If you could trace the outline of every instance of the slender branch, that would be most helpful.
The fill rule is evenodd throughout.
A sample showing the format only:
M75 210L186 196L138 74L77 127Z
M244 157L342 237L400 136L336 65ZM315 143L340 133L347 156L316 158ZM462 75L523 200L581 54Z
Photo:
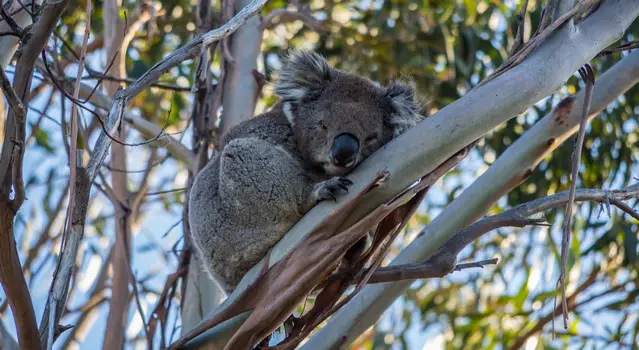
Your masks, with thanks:
M603 0L582 0L579 4L557 19L546 27L544 24L545 19L543 17L539 29L542 31L532 39L527 42L520 50L510 57L496 70L480 82L474 89L484 85L520 63L525 59L563 25L568 22L577 15L594 4L598 4ZM550 1L554 2L555 0L550 0L548 5L544 13L545 16L548 8L554 8Z
M13 109L20 114L19 118L25 118L26 113L25 108L20 98L15 91L11 85L10 81L6 74L4 69L0 66L0 86L6 98L11 109Z
M601 57L610 55L617 52L632 50L636 48L639 48L639 40L635 40L604 50L595 57Z
M524 43L525 21L526 14L528 5L528 0L524 0L521 6L522 6L520 12L517 16L518 22L518 27L516 35L510 54L511 56L515 53L522 47Z
M579 175L579 169L581 162L581 157L590 108L592 92L594 85L595 76L590 65L588 63L584 68L580 69L579 72L586 84L582 114L576 143L572 158L571 180L569 194L569 199L566 205L563 227L561 251L561 261L559 281L558 282L561 287L561 293L563 314L564 328L568 329L568 311L567 307L565 285L566 281L566 269L568 254L568 249L570 238L573 207L573 201L575 197L576 186Z
M546 225L543 218L530 218L534 215L545 211L563 206L569 202L570 191L565 191L554 195L538 199L521 205L493 216L487 217L466 228L455 235L441 247L433 257L422 263L391 266L376 270L369 283L382 283L409 279L432 278L442 277L456 270L456 260L459 252L486 233L501 227L523 227L529 225ZM573 195L573 201L589 201L601 203L609 202L625 211L628 206L621 201L639 197L639 185L634 185L627 188L612 192L604 190L577 190Z

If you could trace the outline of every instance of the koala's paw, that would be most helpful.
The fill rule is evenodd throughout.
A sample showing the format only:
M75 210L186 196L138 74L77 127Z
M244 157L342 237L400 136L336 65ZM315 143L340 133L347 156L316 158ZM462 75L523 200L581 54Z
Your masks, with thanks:
M319 183L314 186L313 196L316 202L318 202L329 199L334 199L332 200L337 201L336 196L340 191L348 192L348 187L354 183L352 181L346 178L342 177L335 177L328 180Z

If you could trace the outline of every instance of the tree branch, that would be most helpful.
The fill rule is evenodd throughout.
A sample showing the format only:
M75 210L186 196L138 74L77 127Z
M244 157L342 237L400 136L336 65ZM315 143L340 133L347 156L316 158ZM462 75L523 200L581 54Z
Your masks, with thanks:
M412 263L428 260L450 237L478 219L502 196L526 179L532 172L539 162L574 132L581 119L583 90L576 97L563 100L553 112L544 117L507 149L488 170L440 213L428 226L424 235L416 239L395 258L392 265ZM494 85L492 98L486 95L483 101L476 90L472 91L457 101L431 116L415 128L415 132L421 132L419 138L420 150L441 132L441 127L435 128L441 122L427 125L428 120L448 109L455 114L443 114L453 119L460 128L473 120L471 130L483 125L484 120L500 115L506 120L512 111L503 108L511 105L510 83L534 71L544 75L543 80L531 79L536 82L533 88L528 79L518 87L530 94L546 88L550 80L558 77L545 75L552 72L558 74L556 68L572 61L569 71L573 72L595 55L601 46L594 48L590 40L597 36L605 37L604 32L611 29L606 23L623 19L624 26L633 21L639 12L639 4L628 1L614 3L606 2L594 13L575 27L568 25L559 30L550 40L539 47L523 64L522 71L516 73L511 70L482 88ZM410 281L367 286L351 303L338 313L301 348L303 349L323 348L351 341L374 323L385 309L410 286ZM593 92L591 117L598 113L639 80L639 54L632 53L599 77ZM422 162L433 162L432 157L457 138L447 135L449 139L440 143L440 148L429 150L428 157L422 158ZM485 102L493 105L493 112L485 114L476 108ZM401 138L390 142L386 152L387 163L393 164L393 157L388 149L392 143L401 143ZM410 158L406 151L413 148L407 143L403 145L403 153L397 153L394 157ZM622 31L617 28L616 35L609 31L605 42L614 41ZM566 51L565 42L580 46L578 51ZM468 115L467 110L473 110L472 118L464 122L461 116ZM583 54L582 48L589 51L585 58L576 59L576 53ZM218 336L229 330L219 328ZM385 162L374 155L371 159L380 162ZM462 105L461 101L467 101L468 105ZM579 39L572 37L576 32ZM565 57L559 60L557 55ZM553 54L549 50L556 50Z
M20 41L20 37L14 36L4 36L0 38L0 66L5 69L13 57L18 47ZM4 4L8 3L9 5L6 11L16 24L18 27L25 28L32 24L32 16L20 5L19 1L12 1L3 3ZM13 32L10 25L5 21L0 22L0 32ZM39 5L43 2L40 0L34 0L33 3Z
M345 202L366 185L383 167L392 174L384 186L374 189L346 221L347 226L360 219L378 206L402 191L419 177L431 171L448 158L504 121L519 113L557 89L579 68L604 48L617 40L639 13L639 3L631 0L623 0L613 3L607 2L577 26L567 25L560 28L546 41L535 49L524 62L425 119L418 125L390 142L359 165L349 176L354 183L351 193L344 197ZM535 135L538 139L528 139L529 144L518 146L516 160L507 166L501 163L501 168L490 173L504 173L488 181L482 181L483 189L473 194L474 198L465 196L464 210L456 208L462 216L448 221L448 226L453 226L454 230L442 227L426 240L420 239L419 245L405 251L401 263L410 263L427 260L431 254L457 232L470 224L485 212L483 205L493 203L492 196L499 198L504 188L516 185L524 179L524 175L538 159L520 158L541 156L555 147L549 138L567 136L572 126L559 126L553 121L544 135ZM357 336L374 322L381 313L408 285L404 283L368 286L350 304L362 306L355 309L347 307L336 314L326 327L303 346L310 348L324 348L341 343L343 335L346 342ZM303 217L271 251L269 259L261 261L246 274L236 289L218 309L224 309L253 282L263 269L276 263L333 211L339 211L342 203L319 203ZM190 343L194 345L209 341L219 345L224 343L250 313L245 313L210 330ZM622 84L611 84L610 89L618 94ZM330 326L337 317L342 321ZM504 169L517 169L515 173ZM624 79L636 79L636 75ZM509 153L511 162L514 153ZM478 205L468 205L470 201ZM502 181L513 183L505 185ZM386 295L382 302L382 294ZM565 48L570 43L570 49Z
M68 285L71 277L71 268L76 260L79 244L83 236L91 184L93 183L104 160L111 143L111 138L105 134L105 130L111 133L115 132L123 117L127 102L159 78L162 74L183 61L194 57L211 44L231 34L251 16L255 14L263 7L267 0L255 0L230 21L219 28L197 37L181 48L175 51L162 61L155 65L134 83L125 89L121 89L116 93L104 123L105 128L100 134L94 148L90 159L86 168L78 169L76 191L73 195L76 196L76 205L72 214L72 226L68 244L60 258L58 271L60 275L55 277L56 283ZM44 317L40 329L40 339L44 344L47 338L48 318ZM49 313L50 300L46 304L45 316ZM64 295L59 305L66 305L66 295Z
M0 248L0 280L10 303L14 316L20 348L37 349L41 348L38 338L34 336L37 332L37 326L30 294L20 267L20 262L15 246L13 220L24 199L24 183L22 177L22 163L24 152L26 121L24 108L11 108L6 119L4 140L0 162L0 178L2 182L0 204ZM59 18L67 5L67 1L63 0L50 5L31 29L30 39L24 46L22 55L16 66L13 88L23 104L27 104L36 59L45 46ZM10 194L12 190L16 192L14 198L10 200Z
M592 90L594 86L595 78L594 73L588 63L585 68L581 68L579 72L586 85L585 89L584 102L582 110L582 116L580 121L578 133L572 157L572 163L570 189L570 197L566 205L564 217L562 237L560 274L558 283L561 287L561 293L563 313L564 328L568 329L568 313L566 299L565 283L566 277L566 268L568 256L568 248L572 226L571 224L572 220L573 203L581 161L581 157L588 119L591 100Z

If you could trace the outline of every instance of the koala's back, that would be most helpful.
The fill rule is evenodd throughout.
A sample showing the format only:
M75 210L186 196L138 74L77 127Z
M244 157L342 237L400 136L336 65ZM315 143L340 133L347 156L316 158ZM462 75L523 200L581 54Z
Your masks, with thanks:
M222 143L222 149L197 176L191 191L189 201L189 219L192 237L208 271L224 290L229 292L237 285L244 274L264 256L267 252L299 219L304 214L299 211L300 191L308 181L307 174L297 151L290 126L280 110L276 110L251 119L229 130Z

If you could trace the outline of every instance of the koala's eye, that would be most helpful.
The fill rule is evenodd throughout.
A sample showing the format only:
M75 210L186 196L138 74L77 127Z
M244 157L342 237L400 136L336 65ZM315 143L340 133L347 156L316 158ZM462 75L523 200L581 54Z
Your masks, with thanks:
M364 139L365 143L368 143L376 141L378 137L377 135L372 135L368 136L365 140Z
M321 121L320 120L319 125L323 130L327 130L327 128L325 124Z

